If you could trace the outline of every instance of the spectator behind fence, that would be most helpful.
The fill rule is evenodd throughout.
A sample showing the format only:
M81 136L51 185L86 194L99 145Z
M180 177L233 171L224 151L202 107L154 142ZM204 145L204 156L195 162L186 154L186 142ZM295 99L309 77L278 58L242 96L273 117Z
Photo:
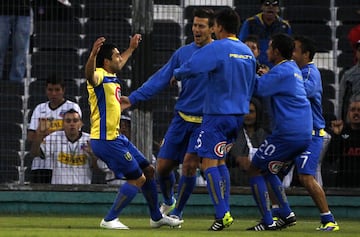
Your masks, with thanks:
M360 96L351 97L347 116L349 123L342 120L337 120L331 121L331 134L332 138L324 161L328 162L337 169L336 172L335 185L338 187L360 187L360 182L358 175L360 168L360 100Z
M352 67L346 71L345 72L341 79L339 89L339 104L340 112L341 120L346 121L348 113L348 108L350 99L352 96L356 96L360 95L360 38L356 43L354 49L355 47L355 55L357 63Z
M260 46L260 54L258 58L260 64L264 64L272 68L273 64L268 61L266 51L267 50L271 35L277 33L281 33L292 34L291 28L289 23L280 17L278 14L280 10L279 5L279 0L261 0L261 12L251 17L246 19L241 27L239 35L239 39L243 41L251 34L259 36Z
M56 131L48 135L46 127L40 126L36 129L35 137L32 143L31 150L31 155L40 157L43 159L50 159L53 165L52 172L51 184L91 184L92 174L92 168L95 164L96 158L92 152L88 143L89 141L89 134L81 131L81 128L83 124L79 112L73 109L70 109L63 114L63 130Z
M249 113L244 116L243 128L241 129L235 142L230 151L229 160L227 158L228 166L232 168L236 167L236 169L230 169L231 178L231 184L235 185L248 186L248 177L245 173L238 176L236 175L240 168L241 171L247 171L249 163L249 159L251 160L258 148L265 139L268 133L263 127L262 108L261 102L256 98L254 97L251 99ZM243 159L247 161L244 165Z
M30 144L35 140L37 131L39 127L46 130L47 135L55 131L62 130L63 128L63 119L64 113L70 109L76 110L82 116L81 110L78 104L75 103L64 98L65 89L64 80L53 75L46 79L46 85L45 89L48 99L49 100L36 106L33 112L28 129L27 140ZM42 159L39 157L35 157L32 162L30 182L35 183L51 183L52 171L53 164L51 159L46 158Z
M357 25L356 25L350 29L348 35L348 39L353 49L354 55L354 63L358 63L360 58L356 57L356 53L358 46L358 42L360 39L360 24L359 24Z
M4 76L4 68L7 51L10 41L11 43L12 51L11 64L8 78L12 82L22 82L26 72L26 60L30 42L31 26L31 13L30 0L2 0L0 10L0 81L7 77Z

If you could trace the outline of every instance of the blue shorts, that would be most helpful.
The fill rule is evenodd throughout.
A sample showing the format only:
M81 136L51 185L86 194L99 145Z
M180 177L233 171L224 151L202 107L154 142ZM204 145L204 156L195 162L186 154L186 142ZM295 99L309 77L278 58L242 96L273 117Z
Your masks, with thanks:
M214 159L221 159L225 158L227 148L226 147L227 145L232 143L236 138L242 125L243 121L243 115L204 115L200 133L197 142L196 149L199 156L202 157Z
M312 136L312 139L310 144L307 150L306 154L303 154L299 156L297 156L295 162L298 174L306 174L315 176L321 151L323 146L323 137L321 136Z
M185 153L196 153L195 149L196 141L198 137L200 130L200 123L196 123L188 122L181 118L177 112L175 116L172 120L167 131L163 140L158 154L158 158L173 160L178 160L179 164L183 163L183 158L184 160Z
M252 160L252 165L258 168L263 172L268 172L276 174L288 163L290 163L296 159L296 157L300 155L304 152L306 153L306 150L310 143L311 139L292 141L286 140L269 135L265 140L260 146L254 156Z
M103 140L91 139L90 142L91 147L95 155L103 161L105 162L109 169L111 169L114 173L116 178L120 179L125 177L127 179L135 179L139 178L143 174L142 169L150 165L150 163L144 156L124 135L120 135L114 140Z

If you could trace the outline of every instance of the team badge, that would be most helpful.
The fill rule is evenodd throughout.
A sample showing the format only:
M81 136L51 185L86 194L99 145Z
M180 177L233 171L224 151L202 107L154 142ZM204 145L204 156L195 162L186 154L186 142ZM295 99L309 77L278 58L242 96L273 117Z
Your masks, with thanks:
M279 173L279 172L282 168L284 166L284 162L278 161L271 161L270 163L269 161L268 167L269 171L273 174L275 174Z
M214 152L217 156L222 158L223 156L224 158L226 147L226 142L224 141L222 142L220 142L216 144L214 148Z
M128 152L124 154L124 158L129 161L133 160L132 159L132 155Z

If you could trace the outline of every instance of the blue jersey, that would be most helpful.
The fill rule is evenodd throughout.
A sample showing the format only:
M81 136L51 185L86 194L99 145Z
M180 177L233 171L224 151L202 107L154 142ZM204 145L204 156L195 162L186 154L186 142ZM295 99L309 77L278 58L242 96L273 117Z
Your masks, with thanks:
M285 60L274 66L267 74L265 74L258 78L255 88L255 95L262 97L270 97L271 113L273 117L273 122L272 135L279 137L285 140L295 141L298 140L311 139L312 129L312 116L311 107L305 91L304 82L300 70L294 61L289 61Z
M259 38L259 44L260 54L258 58L260 64L264 64L272 68L273 64L269 62L267 56L266 52L268 48L268 45L272 35L278 33L283 33L291 35L292 33L291 28L288 21L282 19L281 17L277 16L277 19L270 26L266 25L262 19L263 13L259 13L245 20L241 27L239 35L239 40L243 41L250 35L257 35Z
M311 104L313 120L313 127L316 131L325 127L325 121L322 114L322 85L321 76L319 71L313 62L312 62L301 68L301 70L304 81L305 88L307 96Z
M175 52L167 63L153 75L138 89L130 94L129 97L131 104L135 104L139 101L147 100L168 86L173 75L173 71L189 59L194 52L201 48L194 43L191 43L180 48ZM183 112L190 115L202 115L203 104L205 92L204 91L205 83L207 83L207 74L197 74L193 79L189 80L185 78L182 82L181 91L179 97L175 106L175 110Z
M182 81L188 78L195 78L199 74L208 74L208 80L204 80L206 84L203 88L205 91L204 114L215 115L232 115L247 114L249 111L249 103L252 95L255 82L256 60L249 47L236 38L229 37L220 40L216 40L212 43L205 46L195 52L190 59L179 68L174 70L174 75L177 79Z

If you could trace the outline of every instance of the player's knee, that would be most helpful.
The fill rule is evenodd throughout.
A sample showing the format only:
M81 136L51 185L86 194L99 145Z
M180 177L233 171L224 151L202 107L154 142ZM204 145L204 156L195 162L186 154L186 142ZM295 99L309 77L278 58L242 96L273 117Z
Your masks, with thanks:
M137 186L139 188L141 188L144 184L146 180L146 178L144 174L142 174L139 178L126 181L129 182L127 183Z
M199 165L198 163L194 162L189 162L187 163L183 163L182 169L182 173L186 176L195 176L196 174L197 169Z
M304 187L310 186L311 185L313 181L315 181L314 177L312 175L306 174L300 174L298 175L299 181Z
M156 169L157 174L161 176L169 176L170 174L177 165L173 161L169 160L162 159L158 159L158 161Z
M145 174L146 179L153 179L155 175L155 169L153 165L150 165L146 167L143 170L144 176Z

